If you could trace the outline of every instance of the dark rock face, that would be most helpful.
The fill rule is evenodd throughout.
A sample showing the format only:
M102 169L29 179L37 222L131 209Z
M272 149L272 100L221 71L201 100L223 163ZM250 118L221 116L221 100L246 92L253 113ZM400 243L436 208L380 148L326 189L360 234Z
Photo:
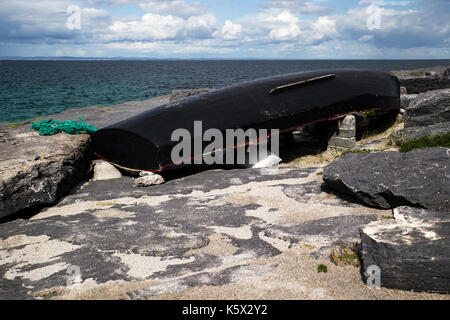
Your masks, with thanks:
M431 77L417 77L419 78L401 79L400 78L400 82L402 86L406 87L409 93L415 94L433 90L436 90L450 87L450 79L438 79Z
M404 94L406 95L401 95L401 108L407 110L409 107L412 101L414 101L417 97L419 95L415 94Z
M430 137L434 137L440 135L450 132L450 122L444 122L446 123L441 123L433 125L422 127L411 127L401 130L394 132L391 136L392 140L395 144L395 145L399 146L406 141L419 139L426 136Z
M393 208L404 205L421 207L435 210L450 211L450 177L449 173L450 159L449 148L430 148L428 149L418 149L404 154L396 152L386 152L370 154L347 154L335 161L325 168L323 176L324 181L333 189L353 196L367 205L385 209Z
M397 76L402 86L406 88L408 93L412 94L416 94L439 89L450 88L449 67L447 66L440 66L436 67L416 70L408 70L392 71L391 73L396 76Z
M405 116L405 127L424 126L446 122L450 121L450 89L444 89L442 90L436 90L421 94L414 100L410 103Z
M401 207L393 211L395 220L389 220L373 222L361 229L362 247L361 255L363 270L367 270L370 266L377 265L381 271L381 285L385 287L406 290L446 293L450 293L450 212L441 212L408 207Z
M47 137L42 137L30 132L24 133L20 131L15 133L9 132L7 137L0 142L0 219L9 216L23 209L27 209L36 206L51 205L72 188L86 178L90 167L91 158L90 145L90 137L86 135L72 136L64 134Z

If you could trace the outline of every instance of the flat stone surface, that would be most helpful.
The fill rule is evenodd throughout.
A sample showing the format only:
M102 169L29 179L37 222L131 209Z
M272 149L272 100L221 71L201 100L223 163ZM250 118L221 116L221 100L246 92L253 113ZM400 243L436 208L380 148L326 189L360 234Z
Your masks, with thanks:
M51 118L55 120L76 120L81 116L85 122L101 128L105 127L112 124L129 118L140 113L155 107L169 102L170 95L156 97L141 101L132 101L117 105L107 107L105 106L94 106L82 108L70 109L57 114L34 118L24 122L23 123L26 123L30 121L38 121ZM0 123L0 131L6 129L10 129L11 125L15 125L10 123ZM28 123L23 126L29 131L30 126Z
M412 127L406 128L402 130L397 131L391 134L392 141L398 146L407 141L419 139L423 137L433 137L445 134L450 132L450 122L446 122L438 124L420 127Z
M367 208L354 203L349 203L322 189L321 168L282 168L273 175L262 174L260 169L224 170L212 170L177 179L149 188L136 188L132 186L133 179L128 177L107 181L92 181L85 183L55 206L44 210L29 220L18 220L0 225L0 298L87 298L95 292L95 298L115 297L139 299L161 297L172 294L192 294L192 290L209 287L220 288L247 283L251 277L296 275L296 271L286 272L283 260L299 254L312 277L298 279L291 293L311 298L321 298L311 293L318 289L324 296L339 298L332 290L338 280L321 282L314 280L318 262L329 263L326 251L332 244L354 237L357 229L383 215L386 211ZM82 282L79 288L67 286L68 270L80 270ZM365 287L354 267L353 286L369 295L370 290ZM328 239L324 243L315 240L313 235ZM273 279L267 284L275 287L279 280ZM324 248L315 258L314 252ZM306 243L315 249L305 249Z
M326 167L323 176L324 180L331 188L350 195L370 206L387 209L403 205L416 206L437 210L450 211L450 177L449 173L450 161L450 153L448 148L430 148L426 149L417 149L404 154L395 151L367 154L346 154Z
M405 119L405 127L425 126L442 123L450 121L450 89L445 89L441 90L437 90L424 93L417 96L410 104L406 110Z
M408 207L401 207L394 210L394 219L375 222L371 223L361 229L362 247L362 257L363 267L366 271L369 266L376 265L381 269L381 285L386 287L407 290L450 293L450 212L441 212Z
M406 88L409 94L413 94L422 93L428 91L442 89L446 88L450 88L450 83L449 72L450 66L438 66L431 68L426 68L414 70L403 70L393 71L390 73L398 77L401 85Z
M173 101L181 99L195 95L202 93L208 92L212 90L214 90L210 88L203 88L199 89L191 89L177 90L173 90L170 96L170 101Z

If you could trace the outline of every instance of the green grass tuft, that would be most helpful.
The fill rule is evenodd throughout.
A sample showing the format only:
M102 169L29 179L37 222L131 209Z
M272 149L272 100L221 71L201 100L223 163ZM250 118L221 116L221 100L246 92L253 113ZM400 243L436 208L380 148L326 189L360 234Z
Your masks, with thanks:
M372 116L376 114L376 111L374 110L371 110L363 112L364 117L367 118Z
M317 270L318 273L327 273L328 271L328 270L327 266L323 264L319 264Z
M337 247L333 248L330 254L330 259L337 265L347 265L360 266L360 259L358 251L357 244L356 243L350 244L341 242L341 244Z
M419 139L413 140L408 141L402 144L399 151L405 153L415 149L419 149L435 147L445 147L450 148L450 132L445 134L436 136L434 137L430 137L426 136Z
M352 150L343 152L342 155L353 153L357 153L368 154L372 153L372 150L366 149L363 149L359 150Z

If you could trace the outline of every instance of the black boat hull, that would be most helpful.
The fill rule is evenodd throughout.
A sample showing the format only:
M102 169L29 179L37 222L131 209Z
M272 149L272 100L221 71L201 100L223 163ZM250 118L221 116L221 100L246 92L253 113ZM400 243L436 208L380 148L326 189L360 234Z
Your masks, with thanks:
M282 133L298 127L339 117L348 114L368 110L392 110L400 108L400 86L397 78L387 73L382 72L358 70L334 70L296 73L252 81L176 101L157 107L131 118L97 131L93 136L94 150L97 156L118 166L132 170L157 172L179 165L172 162L171 157L172 149L178 142L170 141L174 130L182 128L188 130L194 139L194 121L202 121L203 130L214 128L223 132L227 129L279 129Z

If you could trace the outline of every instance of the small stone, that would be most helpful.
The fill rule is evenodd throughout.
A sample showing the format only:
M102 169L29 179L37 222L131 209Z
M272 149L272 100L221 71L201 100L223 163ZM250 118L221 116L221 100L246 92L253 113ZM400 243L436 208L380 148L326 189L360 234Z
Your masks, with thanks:
M134 179L133 186L138 187L147 187L155 185L159 185L165 183L165 181L163 177L157 174L152 173L150 172L146 172L142 171L139 178Z
M407 94L407 90L406 87L401 86L400 89L400 94L402 95L406 95Z
M112 165L105 161L101 160L98 160L94 162L94 172L93 181L108 180L117 179L121 177L122 176L120 172Z

